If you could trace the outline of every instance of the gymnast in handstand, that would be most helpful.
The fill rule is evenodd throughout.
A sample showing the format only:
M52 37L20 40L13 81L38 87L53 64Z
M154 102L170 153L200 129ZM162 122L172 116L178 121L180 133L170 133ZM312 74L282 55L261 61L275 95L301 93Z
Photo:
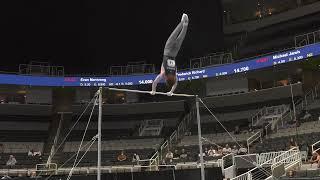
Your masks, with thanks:
M158 83L163 79L164 79L166 83L171 89L167 94L168 96L172 96L172 95L175 90L177 86L178 81L177 78L177 69L175 61L175 59L179 51L186 34L189 20L187 14L183 14L180 22L175 29L171 34L167 41L165 45L164 52L163 61L161 67L161 71L160 73L153 82L151 94L154 95L156 92L156 88Z

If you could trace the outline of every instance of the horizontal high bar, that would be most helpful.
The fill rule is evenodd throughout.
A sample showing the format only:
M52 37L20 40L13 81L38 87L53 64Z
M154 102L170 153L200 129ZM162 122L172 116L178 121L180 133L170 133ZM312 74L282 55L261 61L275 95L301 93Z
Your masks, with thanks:
M127 92L140 93L149 94L152 92L148 91L136 90L127 89L113 88L107 87L106 89L114 91L118 91ZM195 97L195 95L183 94L177 94L173 93L172 96L188 97ZM168 95L167 93L161 92L155 92L155 94L162 95Z

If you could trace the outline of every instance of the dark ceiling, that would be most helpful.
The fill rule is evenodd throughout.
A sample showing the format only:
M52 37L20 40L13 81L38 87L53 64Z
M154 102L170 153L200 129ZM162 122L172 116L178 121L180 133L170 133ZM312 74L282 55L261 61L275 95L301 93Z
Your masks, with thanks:
M1 25L0 42L1 47L0 60L0 71L17 71L19 63L27 63L32 60L48 62L53 65L64 65L67 73L88 73L97 72L102 73L106 72L106 67L114 64L123 65L130 61L143 61L160 65L162 58L163 46L169 35L180 20L182 13L188 13L190 20L189 30L178 59L179 65L187 62L189 58L220 50L223 44L221 8L221 2L206 0L168 0L156 1L144 0L134 1L130 0L114 1L91 1L87 0L67 1L14 0L0 2L0 21Z

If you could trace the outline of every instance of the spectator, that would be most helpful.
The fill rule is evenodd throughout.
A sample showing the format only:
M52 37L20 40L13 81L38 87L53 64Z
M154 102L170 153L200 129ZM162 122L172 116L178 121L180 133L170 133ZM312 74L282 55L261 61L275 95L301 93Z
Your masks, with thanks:
M2 156L4 152L4 148L3 144L0 144L0 159L2 159Z
M206 157L207 156L209 155L209 151L207 147L206 147L204 152Z
M208 156L213 157L216 152L214 148L211 146L208 152Z
M30 151L29 149L28 156L34 156L34 150L32 148Z
M243 155L247 154L248 150L247 152L247 148L245 148L243 144L241 144L239 149L238 152L239 155Z
M312 116L307 110L305 110L304 115L301 119L305 121L309 120Z
M253 133L253 129L251 123L249 123L248 127L248 131L249 133Z
M180 157L180 155L177 149L176 148L173 155L173 159L179 159Z
M201 154L199 152L198 157L199 163L200 161ZM203 158L207 157L206 156L205 152L202 153Z
M240 130L239 126L235 126L234 134L240 134Z
M11 168L16 165L17 162L14 156L12 155L10 155L8 160L6 164L8 166L10 167L8 168Z
M33 178L37 178L37 175L35 171L32 171L30 177L30 178L35 179Z
M1 154L4 153L4 145L2 144L0 144L0 152Z
M33 149L29 150L28 155L29 156L33 156L31 157L38 156L40 157L41 156L41 152L39 151L34 151Z
M122 149L121 154L118 155L117 160L121 162L126 160L127 159L126 155L125 155L123 150Z
M236 145L234 145L231 151L231 153L233 153L235 155L239 154L238 153L238 149Z
M34 151L34 156L39 156L40 158L41 154L41 151Z
M217 151L216 152L214 156L219 157L223 155L223 151L222 147L219 146Z
M166 155L166 162L172 163L173 158L173 154L168 148L168 151Z
M288 173L288 177L291 178L293 178L295 176L295 172L292 170L291 169Z
M302 148L298 148L302 151L304 151L308 152L309 151L309 147L307 143L303 143L299 146Z
M165 159L164 159L160 162L159 169L160 170L168 170L172 168L172 166L171 166L168 164L167 164Z
M312 156L309 161L311 164L316 163L317 163L317 167L320 168L320 154L319 156L318 152L313 152Z
M228 144L226 144L222 151L223 153L223 155L230 154L231 153L231 149Z
M180 158L186 160L188 156L186 152L185 153L185 149L182 149L181 151Z
M139 155L135 153L134 154L132 160L132 162L137 164L138 165L139 165L140 159Z
M163 159L160 163L160 165L164 166L167 165L165 160Z
M166 163L165 159L163 159L160 163L160 168L163 169L164 169L167 164Z
M293 148L298 147L296 141L292 138L290 138L289 144L289 148L292 149Z
M185 134L185 136L191 136L193 134L189 131L186 131Z

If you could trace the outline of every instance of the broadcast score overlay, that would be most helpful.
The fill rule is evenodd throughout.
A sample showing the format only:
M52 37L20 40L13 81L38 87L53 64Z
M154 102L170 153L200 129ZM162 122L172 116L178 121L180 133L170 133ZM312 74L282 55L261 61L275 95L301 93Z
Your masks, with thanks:
M182 71L177 73L178 79L180 81L192 80L206 78L228 75L239 73L270 67L275 65L287 63L295 61L299 61L308 60L306 58L320 55L320 43L317 43L292 50L279 53L273 54L267 56L244 60L242 62L219 66L202 68L195 70ZM127 86L145 84L151 84L157 75L155 74L136 75L126 76L91 77L60 77L38 76L4 74L0 74L0 84L28 85L31 86L63 86L86 87L96 87Z

